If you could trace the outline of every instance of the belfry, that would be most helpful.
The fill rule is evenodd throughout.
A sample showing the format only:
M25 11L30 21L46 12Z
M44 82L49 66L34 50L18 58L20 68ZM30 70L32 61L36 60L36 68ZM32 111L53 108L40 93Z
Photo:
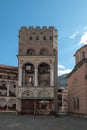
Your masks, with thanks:
M56 99L57 78L57 30L52 26L48 27L48 28L44 26L42 28L38 26L36 27L28 27L30 28L25 27L21 27L21 28L19 31L19 38L18 57L18 78L17 97L17 107L16 105L17 113L20 114L24 114L35 115L39 114L39 115L43 114L47 114L49 115L54 113L57 106L56 107L57 102L56 104L57 97Z

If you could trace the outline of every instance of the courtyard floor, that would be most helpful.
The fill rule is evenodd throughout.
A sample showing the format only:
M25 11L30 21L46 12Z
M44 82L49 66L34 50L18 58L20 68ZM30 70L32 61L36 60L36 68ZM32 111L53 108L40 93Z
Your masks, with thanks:
M13 113L0 113L0 130L87 130L87 119L79 118L81 117L65 116L61 116L57 117L51 116L33 116L25 115L27 116L23 115L16 115Z

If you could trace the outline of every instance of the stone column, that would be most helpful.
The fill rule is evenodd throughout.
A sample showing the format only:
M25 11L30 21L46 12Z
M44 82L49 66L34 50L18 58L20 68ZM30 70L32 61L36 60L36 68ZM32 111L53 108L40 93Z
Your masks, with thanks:
M50 86L54 86L54 69L52 68L50 72Z
M10 84L8 80L7 85L7 95L9 98L9 90Z
M38 86L38 70L36 66L35 69L35 77L34 82L34 86Z
M21 99L17 99L16 112L16 114L20 114L22 110L21 107Z
M18 82L18 86L21 86L22 84L22 67L20 65L19 70L19 76L18 80L19 78Z

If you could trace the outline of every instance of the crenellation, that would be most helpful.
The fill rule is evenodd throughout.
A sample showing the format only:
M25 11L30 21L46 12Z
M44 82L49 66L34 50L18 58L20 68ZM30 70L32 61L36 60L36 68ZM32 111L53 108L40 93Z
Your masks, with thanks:
M41 29L40 26L36 26L36 28L34 29L40 30Z
M45 31L43 30L48 31L53 30L57 31L56 30L54 26L47 26L49 27L45 26L41 26L43 27L38 26L34 27L34 26L25 27L27 26L23 26L19 29L22 30L23 30L27 29L31 31L38 31L36 30Z
M55 29L54 26L49 26L49 30L50 29L54 30Z

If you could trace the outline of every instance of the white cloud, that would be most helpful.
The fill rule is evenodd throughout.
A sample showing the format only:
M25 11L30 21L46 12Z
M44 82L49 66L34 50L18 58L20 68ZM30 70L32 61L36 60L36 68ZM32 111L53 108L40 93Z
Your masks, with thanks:
M79 43L80 44L85 44L83 45L87 44L87 32L85 32L81 37L81 39Z
M64 69L66 70L58 70L58 76L65 74L67 74L71 72L73 70L69 69Z
M58 65L58 76L65 74L67 74L71 72L72 70L71 69L67 69L62 65Z
M58 69L64 69L66 68L62 65L58 65Z
M76 32L69 37L69 38L73 39L80 33L78 31Z

